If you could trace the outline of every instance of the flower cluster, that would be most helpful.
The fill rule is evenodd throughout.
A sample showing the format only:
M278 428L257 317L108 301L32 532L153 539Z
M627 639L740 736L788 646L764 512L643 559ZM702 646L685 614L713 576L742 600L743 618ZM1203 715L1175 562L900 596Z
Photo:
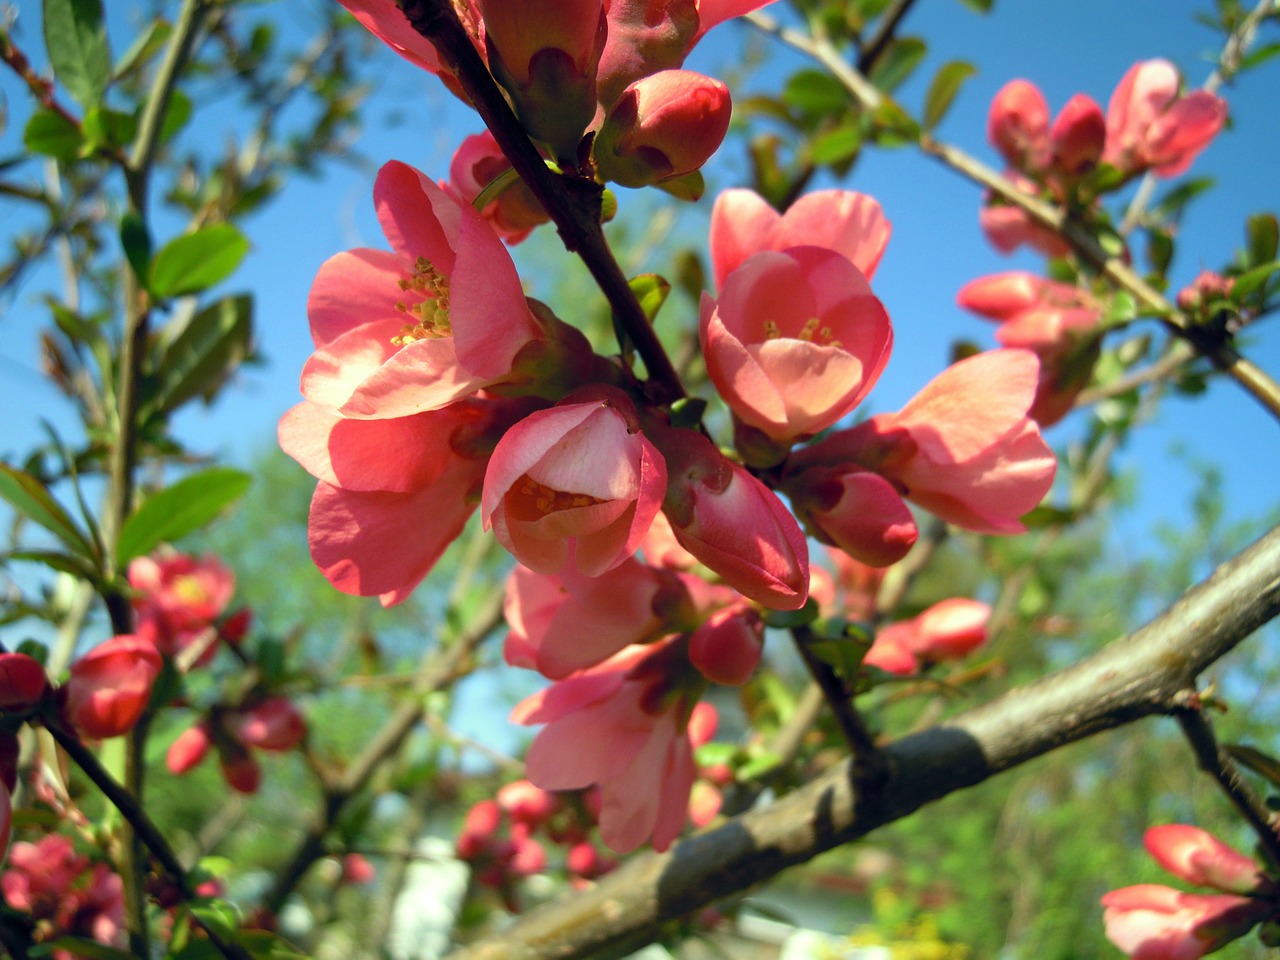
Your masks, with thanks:
M478 508L481 522L518 562L507 591L507 661L542 674L552 685L516 707L514 721L542 726L528 752L528 776L543 790L597 790L601 836L615 850L669 845L685 826L694 781L699 701L709 684L744 684L760 662L766 610L799 610L806 605L811 574L805 532L882 566L903 557L918 535L907 499L960 526L986 533L1014 533L1051 484L1056 462L1030 416L1040 363L1029 350L999 350L946 370L904 408L831 433L869 394L891 356L893 324L869 283L889 241L890 226L876 200L847 190L820 191L779 213L749 190L728 190L714 204L709 244L716 292L701 295L698 332L709 380L731 411L736 454L719 447L693 406L658 403L624 357L598 356L578 329L524 294L508 248L543 217L530 195L487 189L508 175L495 143L484 136L462 145L447 186L395 160L378 172L373 198L390 250L358 249L336 255L320 268L307 307L315 350L301 371L302 402L279 423L280 445L319 480L308 521L312 558L337 589L394 604L406 600ZM729 104L718 83L679 70L688 49L717 22L761 6L759 2L518 4L478 0L458 5L468 32L534 144L570 175L632 186L683 181L719 143ZM415 62L444 76L441 61L390 0L347 0L356 17Z
M1263 921L1276 918L1280 906L1275 882L1254 862L1203 830L1187 825L1173 824L1150 828L1143 839L1146 849L1162 868L1187 883L1217 891L1210 894L1191 894L1157 884L1143 884L1112 890L1102 897L1107 937L1134 960L1195 960L1241 937Z

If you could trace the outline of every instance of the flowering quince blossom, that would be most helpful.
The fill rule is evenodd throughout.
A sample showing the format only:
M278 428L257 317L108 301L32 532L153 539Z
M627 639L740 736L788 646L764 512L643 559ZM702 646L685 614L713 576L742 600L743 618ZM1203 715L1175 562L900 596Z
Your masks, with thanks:
M515 267L500 239L481 215L410 166L392 160L381 168L373 191L379 219L393 252L362 248L338 254L323 264L310 291L308 314L316 349L304 366L300 385L305 398L344 417L363 419L396 418L443 407L484 387L521 378L513 369L522 350L532 342L546 340L546 332L527 305Z
M1176 67L1165 59L1138 62L1126 72L1110 98L1106 118L1106 148L1102 159L1130 176L1150 169L1160 177L1173 177L1185 172L1198 154L1220 131L1226 119L1226 101L1206 91L1196 91L1183 96L1179 94L1180 79Z
M358 22L408 61L434 74L438 74L450 89L461 95L460 90L451 74L444 68L433 45L410 25L396 0L338 0ZM484 54L484 24L476 7L475 0L453 0L452 5L470 36L479 39L478 52Z
M147 705L155 681L162 667L162 656L150 640L132 635L119 635L100 644L71 665L68 679L59 690L63 715L81 736L88 739L104 739L122 735L133 728Z
M234 573L213 556L198 558L168 550L163 550L154 555L135 558L129 565L128 578L132 590L137 634L152 640L161 653L171 656L188 649L203 645L196 664L208 663L216 651L215 641L219 633L214 627L229 605L235 586Z
M633 403L620 390L602 385L571 396L550 409L534 412L506 432L496 446L485 474L481 503L483 523L522 564L540 573L557 573L571 557L579 572L594 577L623 562L639 545L661 505L668 479L664 457L640 431Z
M516 705L510 719L521 724L546 724L533 741L525 758L528 778L547 790L575 790L598 784L601 792L600 829L604 843L619 853L630 852L649 839L655 849L665 851L684 828L695 769L687 726L692 709L705 682L686 666L680 669L683 645L676 637L652 645L628 647L600 664L559 681Z
M889 624L877 631L874 642L863 662L894 674L905 675L913 673L923 664L962 658L986 642L991 609L986 603L966 598L950 598L933 605L914 618Z
M450 179L443 187L454 192L469 204L473 203L488 185L513 168L511 163L501 151L491 133L487 131L465 138L453 156L450 166ZM518 179L505 188L479 212L508 245L518 244L528 237L533 228L548 221L548 215L524 182Z
M808 546L796 520L774 493L740 465L729 460L702 434L688 429L667 429L655 434L670 469L667 493L662 508L680 545L744 596L772 609L800 609L807 599L809 575Z
M1090 293L1072 285L1051 281L1021 270L983 277L966 284L956 296L960 306L1000 323L996 337L1003 347L1030 349L1041 358L1040 382L1029 416L1045 428L1069 413L1078 395L1090 380L1100 344L1102 307Z
M49 690L49 684L43 666L33 658L25 654L18 653L0 652L0 714L10 714L19 715L28 713L36 708Z
M306 401L286 413L278 425L280 447L320 481L311 504L308 535L313 560L334 586L347 593L378 597L387 606L404 601L461 531L477 504L490 451L503 431L537 404L531 400L478 398L458 402L437 411L388 420L347 420Z
M1057 461L1028 414L1036 389L1040 362L1026 350L995 350L962 360L943 371L898 413L877 415L849 430L838 432L791 456L784 485L820 529L830 531L822 514L814 516L815 487L847 472L856 477L871 471L892 485L892 489L950 523L985 534L1016 533L1025 530L1018 518L1039 504L1052 483ZM826 510L837 517L842 510L863 505L869 498L849 497ZM885 489L873 491L886 511L891 506ZM851 554L867 562L875 562L851 549Z
M1106 134L1106 122L1098 104L1083 94L1073 96L1050 126L1048 108L1042 93L1035 85L1025 80L1018 79L1010 82L995 95L988 114L988 138L1000 151L1011 168L1027 175L1043 177L1061 193L1070 179L1093 168L1103 153Z
M717 290L723 290L726 278L753 254L802 246L822 247L842 255L854 264L868 281L872 278L887 246L892 228L875 198L854 191L835 189L816 191L802 196L783 213L779 213L763 198L752 190L739 188L722 191L716 199L711 216L709 245L714 282Z
M810 245L751 255L727 276L718 300L703 292L698 333L710 378L737 418L782 445L818 432L850 412L873 387L888 360L892 344L892 328L886 311L871 291L864 274L842 254Z
M175 775L184 774L202 762L212 747L217 749L222 769L228 784L241 793L254 794L260 785L261 771L249 748L272 752L285 752L298 746L307 735L306 721L288 697L268 697L254 705L230 711L219 710L211 717L184 731L171 745L166 756L166 766Z
M1229 296L1234 286L1235 278L1227 277L1210 270L1202 270L1192 282L1178 292L1176 299L1178 307L1186 313L1201 314L1212 306L1215 301L1219 301Z
M1025 244L1048 257L1060 257L1070 253L1071 246L1058 232L1031 219L1030 215L1021 208L1001 201L993 201L983 207L979 215L980 228L989 243L999 252L1009 254ZM1008 178L1026 192L1035 193L1034 184L1019 176L1013 175Z
M1154 827L1146 831L1144 846L1163 868L1184 881L1223 892L1212 894L1188 894L1163 885L1141 884L1110 891L1101 898L1107 937L1134 960L1195 960L1246 934L1259 922L1276 915L1275 886L1257 864L1204 831L1188 825L1174 824Z
M90 864L89 858L76 853L71 839L60 834L49 834L35 843L17 842L10 852L9 867L0 878L0 885L7 907L32 917L37 940L47 942L70 936L89 938L107 946L121 948L125 943L123 885L120 877L104 863ZM57 960L70 960L79 954L59 948L52 953Z

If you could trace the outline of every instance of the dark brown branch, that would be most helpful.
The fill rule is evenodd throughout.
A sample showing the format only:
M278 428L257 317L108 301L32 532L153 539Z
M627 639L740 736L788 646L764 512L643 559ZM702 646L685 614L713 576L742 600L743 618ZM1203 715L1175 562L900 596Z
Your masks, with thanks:
M638 857L591 889L532 912L496 939L454 951L449 960L530 960L541 957L575 960L616 945L641 943L651 938L663 922L686 914L910 814L933 801L1068 744L1148 716L1175 711L1198 675L1280 611L1280 528L1276 528L1226 564L1153 621L1083 661L936 726L882 747L888 777L875 795L858 796L850 761L767 807L738 816L717 829L686 839L665 853Z
M585 263L643 362L651 380L651 401L668 403L685 395L681 381L606 241L600 222L602 187L593 179L551 172L535 148L472 44L448 0L397 0L412 28L432 43L443 62L454 75L508 159L556 225L566 249L577 254Z
M828 707L831 711L841 732L851 749L854 774L860 783L869 786L879 783L883 770L875 741L853 702L851 691L832 666L816 655L810 646L817 639L808 625L791 629L795 645L813 680L818 686Z

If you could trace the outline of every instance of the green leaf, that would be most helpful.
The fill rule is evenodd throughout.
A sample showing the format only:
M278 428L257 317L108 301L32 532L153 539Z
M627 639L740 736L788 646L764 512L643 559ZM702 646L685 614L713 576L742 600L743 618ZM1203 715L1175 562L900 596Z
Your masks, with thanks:
M1242 744L1226 744L1225 749L1235 760L1280 787L1280 761L1273 757L1253 747Z
M664 278L657 274L642 274L631 279L628 284L636 297L648 321L652 324L658 312L665 302L671 290L671 284Z
M42 108L31 115L24 129L23 138L24 145L30 152L52 157L65 162L72 162L81 155L84 139L80 127L64 116L51 109Z
M870 73L869 78L875 86L886 93L890 93L903 83L916 69L926 54L926 45L922 40L912 37L894 39Z
M155 392L149 404L156 412L169 413L199 395L208 402L227 378L252 351L252 296L239 295L218 300L194 315L182 331L164 348L155 365Z
M993 0L960 0L964 5L977 12L987 14L991 9L993 4Z
M7 501L22 515L54 534L73 554L86 559L95 567L98 559L90 541L61 506L38 479L23 471L0 463L0 496Z
M812 142L810 155L812 162L818 165L835 165L850 159L858 153L861 145L861 133L853 123L846 123L838 128L816 137Z
M819 611L817 603L813 599L808 599L803 607L797 610L770 610L766 612L765 619L766 626L782 629L789 629L804 626L811 623L817 619Z
M700 170L694 170L683 175L666 179L658 182L655 186L679 200L687 202L697 202L706 192L705 180Z
M137 36L115 66L112 77L118 78L141 66L162 49L172 31L172 26L165 20L152 20Z
M67 573L90 582L97 582L98 578L97 570L86 558L56 551L28 550L11 551L3 555L5 561L15 560L40 563L56 571Z
M204 526L228 506L243 495L250 485L251 475L232 468L216 467L190 475L149 498L124 524L117 548L117 562L122 567L135 557L147 553L163 542L172 542Z
M977 72L972 64L962 61L951 61L940 68L935 75L925 98L923 121L923 130L932 131L941 121L952 104L962 84Z
M235 270L249 249L248 239L235 227L229 224L215 224L177 238L164 246L156 255L152 263L149 288L157 298L166 299L202 291L225 279Z
M109 152L113 152L129 144L135 137L137 130L137 119L132 115L98 106L90 109L86 112L83 122L83 130L85 141L81 151L88 154L100 149Z
M111 76L111 60L101 0L43 0L43 16L44 36L50 62L58 79L75 100L87 110L100 104Z
M175 89L171 95L160 128L158 137L161 144L166 143L182 129L189 121L193 112L193 104L189 96L179 89Z
M1241 60L1236 73L1256 67L1280 54L1280 43L1274 42L1255 49Z
M1276 259L1278 250L1280 250L1280 227L1274 214L1260 213L1249 217L1246 224L1246 233L1248 254L1250 266L1264 264Z
M883 147L897 146L917 141L920 135L919 125L894 101L885 99L875 111L874 116L877 143Z
M1166 219L1178 219L1189 202L1197 196L1205 192L1214 186L1215 181L1209 177L1201 177L1188 180L1178 184L1153 205L1152 210L1153 217L1160 222Z
M122 217L120 234L123 250L128 262L140 284L145 288L149 275L152 245L150 236L142 217L136 211L128 211Z
M110 946L89 938L74 936L62 936L37 945L27 951L28 956L35 958L50 956L59 951L66 951L69 955L87 958L87 960L136 960L135 954Z
M782 93L782 102L806 115L820 117L838 113L850 105L849 93L827 72L807 69L798 72L789 78Z
M1274 261L1254 268L1240 275L1235 278L1228 298L1235 304L1240 304L1253 293L1264 285L1273 273L1280 269L1280 261Z

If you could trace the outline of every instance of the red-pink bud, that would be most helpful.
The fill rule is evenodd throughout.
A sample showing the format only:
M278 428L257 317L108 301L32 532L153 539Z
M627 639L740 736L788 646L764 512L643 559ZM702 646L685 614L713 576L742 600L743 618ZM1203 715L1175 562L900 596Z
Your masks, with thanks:
M1052 142L1054 167L1061 173L1071 176L1086 172L1094 167L1102 156L1106 138L1106 121L1099 105L1085 94L1076 94L1067 102L1054 121L1050 134Z
M513 821L533 826L541 825L555 813L559 805L555 795L537 786L525 778L504 785L497 792L496 799L498 806L508 814Z
M1049 161L1049 114L1045 98L1038 88L1026 80L1015 79L1004 86L993 99L988 115L988 138L1000 151L1010 166L1027 173L1042 169Z
M233 725L234 735L244 744L268 751L287 751L298 745L306 735L306 722L290 700L283 697L273 697L244 711Z
M910 649L924 661L940 661L964 657L986 643L991 612L989 604L967 598L952 598L938 602L912 620L913 633L909 641Z
M694 666L711 682L727 686L739 686L751 678L761 659L763 636L763 622L758 612L749 607L731 608L716 611L690 638L689 657Z
M451 159L449 184L467 203L473 203L488 186L509 170L512 166L489 131L465 138ZM479 211L501 238L512 246L526 238L534 227L548 221L548 215L524 182L517 178Z
M594 155L600 177L627 187L641 187L688 174L700 168L719 147L727 131L731 112L731 99L727 86L716 80L685 70L664 70L632 83L610 110L595 140Z
M207 724L203 722L184 731L172 744L166 754L166 767L176 775L180 775L195 767L205 758L213 743Z
M146 707L155 681L162 667L162 659L154 644L132 635L120 635L106 641L87 653L71 666L69 679L62 689L64 715L81 736L90 739L102 739L122 735L132 729Z
M342 861L342 878L344 882L355 885L362 885L372 882L376 876L376 872L372 864L362 855L354 852L346 854Z
M1195 960L1242 936L1271 913L1274 907L1264 900L1226 894L1208 895L1189 894L1161 885L1141 884L1110 891L1101 898L1107 937L1124 952L1137 960Z
M1246 894L1256 892L1265 880L1258 865L1251 859L1228 846L1209 833L1193 826L1181 824L1169 824L1150 828L1145 834L1144 845L1148 852L1166 871L1191 884L1211 887L1227 893Z
M220 744L220 763L224 779L236 791L243 794L255 794L259 788L261 781L261 768L244 747Z
M38 661L27 655L18 653L0 653L0 712L25 713L35 708L50 688L43 668Z

